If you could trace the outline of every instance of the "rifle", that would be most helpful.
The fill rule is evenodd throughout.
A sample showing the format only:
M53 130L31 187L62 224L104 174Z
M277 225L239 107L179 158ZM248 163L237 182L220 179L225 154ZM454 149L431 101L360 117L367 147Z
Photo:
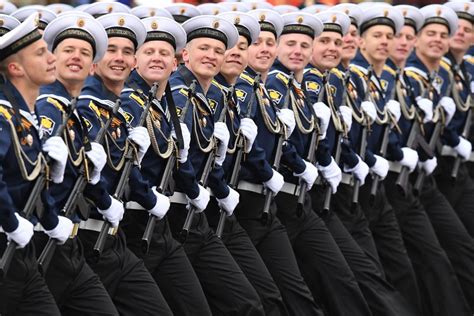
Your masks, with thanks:
M309 163L314 164L315 160L316 151L319 140L320 135L320 131L317 125L316 125L312 133L310 141L310 145L308 151L307 157L306 159ZM301 216L303 210L304 200L306 193L308 184L302 180L300 184L300 189L297 204L297 217ZM328 72L325 72L323 76L322 85L322 90L318 97L318 102L323 102L326 92L329 74ZM310 110L316 121L317 117L312 106L310 106Z
M218 146L215 143L215 148L209 153L200 179L200 184L204 187L208 186L207 185L209 175L214 165L216 155L216 151ZM192 224L195 212L196 212L196 207L190 203L188 210L188 212L179 237L181 243L185 242L189 234ZM217 121L218 122L224 122L227 109L228 105L224 103L224 106Z
M42 171L38 176L25 204L22 214L24 218L29 219L33 214L38 205L41 205L41 193L49 180L49 176L44 167ZM0 260L0 278L3 278L7 273L17 247L17 243L11 240L8 244ZM77 104L77 98L73 98L67 110L66 115L64 115L61 124L55 132L54 136L59 136L63 133L67 123ZM46 154L45 161L45 166L49 165L51 158Z
M345 124L342 118L339 110L335 113L338 115L339 119L343 125L343 131L337 131L336 149L334 157L334 160L337 165L339 165L342 148L343 136L344 138L347 131L345 131ZM328 184L326 185L323 205L323 209L326 213L330 210L330 206L333 192L331 186ZM347 86L349 82L350 78L350 70L346 70L344 77L344 87L345 87L342 98L342 102L341 106L345 106L348 97L347 90Z
M361 112L363 115L365 122L362 129L361 142L359 151L359 155L360 159L364 159L366 151L367 145L367 140L369 124L369 119L367 116L367 114L362 111ZM372 72L372 66L370 65L367 70L366 85L366 89L364 99L364 101L368 101L370 98L370 87ZM352 201L352 205L355 206L358 204L358 200L361 181L355 178L354 183Z
M282 132L279 136L277 144L276 149L275 155L272 167L274 170L278 171L280 164L284 142L287 140L286 133L286 127L282 123ZM262 223L267 223L268 218L270 210L271 202L274 196L273 192L267 188L266 190L264 204L262 214ZM286 92L282 109L288 109L290 100L290 94L292 83L294 79L294 74L295 73L291 72L290 77L288 81L288 88Z
M395 120L392 115L387 109L385 114L388 115L390 119L385 126L381 145L379 153L380 156L383 157L386 155L389 139L390 130L391 130L394 124L396 124ZM381 179L379 175L374 175L371 187L370 193L370 197L369 199L372 205L374 203L379 183ZM393 100L396 99L396 94L395 94L397 86L396 87L399 76L399 70L398 68L395 77L395 84L391 92L391 96L390 96L389 100ZM390 121L394 122L391 125Z
M118 200L121 201L124 194L133 165L134 161L133 157L134 155L135 148L132 144L127 150L125 154L125 162L123 167L122 172L115 190L113 197ZM111 226L110 222L104 221L100 232L93 249L94 253L94 258L98 261L103 251L109 230ZM144 124L153 100L155 97L158 86L155 82L150 90L147 101L139 120L137 126L143 126Z
M237 150L235 154L235 159L229 183L229 186L234 189L237 189L238 182L238 178L244 153L245 145L245 140L242 134L237 145ZM258 75L254 78L254 83L253 87L254 91L249 101L247 110L243 118L250 118L252 114L253 106L259 86L260 82L260 74L256 74ZM225 224L226 216L224 211L220 209L220 215L218 223L216 230L216 236L221 239Z
M70 218L72 217L76 209L79 200L82 196L83 191L88 183L88 169L87 162L85 159L79 171L79 175L74 184L73 188L64 205L62 211L65 217ZM57 241L53 238L49 238L44 248L37 261L39 271L43 276L46 272L57 247ZM94 142L101 144L114 116L111 115L103 125L96 136ZM114 115L117 113L120 103L118 98L112 111ZM84 148L90 148L90 144L87 137L84 137Z
M157 188L157 192L164 194L168 187L170 182L174 166L176 162L177 153L169 157L161 180L159 185ZM144 254L148 253L152 237L153 232L156 224L157 217L151 214L150 214L145 230L142 237L141 247ZM188 92L188 98L179 118L178 123L173 125L179 125L185 121L186 114L188 110L191 103L191 96L194 96L196 92L196 83L197 82L193 81L190 86ZM171 98L171 89L165 93L169 96L168 104L175 103ZM171 106L170 110L176 112L176 109ZM175 133L178 134L179 132L175 126ZM180 144L182 149L184 148L184 144ZM169 83L167 84L167 91L169 87Z

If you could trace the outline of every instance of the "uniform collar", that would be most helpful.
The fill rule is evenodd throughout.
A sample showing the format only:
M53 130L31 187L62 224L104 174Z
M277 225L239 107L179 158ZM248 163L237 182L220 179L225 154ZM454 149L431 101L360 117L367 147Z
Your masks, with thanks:
M10 91L13 98L16 102L15 106L17 106L21 115L25 118L38 130L38 126L37 121L33 116L30 110L23 97L16 87L7 79L6 79L4 83L4 89ZM8 100L2 89L0 89L0 104L8 107L13 108L13 106Z
M214 77L214 80L222 86L226 88L230 88L231 86L232 85L228 83L224 76L220 73Z
M148 84L139 74L136 70L133 70L125 84L125 88L130 88L134 90L137 87L143 91L147 96L148 92L151 88Z

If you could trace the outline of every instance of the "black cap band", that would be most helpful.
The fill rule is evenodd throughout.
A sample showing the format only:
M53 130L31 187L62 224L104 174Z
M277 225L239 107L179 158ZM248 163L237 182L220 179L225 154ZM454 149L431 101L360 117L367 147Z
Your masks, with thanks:
M81 29L73 28L71 29L67 29L58 34L55 39L52 46L52 52L57 47L60 42L68 38L73 38L83 40L87 42L92 46L93 51L93 55L95 58L96 50L96 46L94 38L87 32Z
M351 25L352 24L356 26L356 28L358 28L358 24L356 19L354 17L350 16L349 17L351 21Z
M244 36L247 40L249 45L253 44L252 43L252 40L250 32L247 28L241 25L237 24L235 24L236 29L237 28L239 35Z
M42 38L42 36L38 29L34 29L34 30L11 44L0 51L0 59L2 60L14 54L36 41Z
M200 28L190 32L187 36L187 42L189 42L194 39L197 38L212 38L220 41L224 43L227 48L227 39L226 35L222 32L216 29L212 28Z
M268 22L264 21L261 21L259 22L261 31L268 31L274 34L276 39L277 38L278 38L276 29L275 29L274 25Z
M461 19L463 19L467 20L472 23L474 23L474 16L467 12L461 11L457 11L459 12L456 12L458 17Z
M45 29L47 26L49 24L44 21L41 21L41 19L38 23L38 28L41 30L45 30Z
M179 15L172 15L172 16L176 22L180 23L181 24L190 19L190 17L189 16Z
M343 35L342 28L339 24L333 23L324 23L324 27L323 32L335 32L341 34L342 37Z
M174 37L170 34L165 32L159 31L152 31L148 32L146 37L145 42L154 41L163 41L167 42L171 45L173 46L174 50L176 50L176 42Z
M310 27L306 25L298 24L292 24L284 26L282 33L282 35L285 34L290 34L295 33L307 35L313 38L315 37L315 33L313 29Z
M386 17L378 17L367 21L363 23L362 24L360 28L360 34L362 34L368 29L373 26L378 25L385 25L390 27L393 29L394 33L396 33L396 29L395 24L393 20Z
M130 40L134 43L135 49L137 48L138 44L136 36L134 32L133 32L129 29L122 27L112 27L105 30L108 36L108 38L115 37L122 37L126 38Z
M430 24L440 24L445 25L448 29L449 34L450 32L450 27L449 23L446 19L436 16L438 17L432 17L425 19L425 21L423 27L423 28Z
M10 29L4 27L0 27L0 37L4 35L10 31Z
M417 28L416 23L413 19L406 17L404 19L404 25L409 26L414 28L415 32L416 34L417 32Z

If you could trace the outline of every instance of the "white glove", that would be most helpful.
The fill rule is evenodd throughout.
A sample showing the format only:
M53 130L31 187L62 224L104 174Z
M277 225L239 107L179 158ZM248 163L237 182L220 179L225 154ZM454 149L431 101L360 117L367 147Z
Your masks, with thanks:
M122 220L124 212L124 208L123 204L119 201L112 197L111 198L111 204L109 208L105 210L100 210L102 209L97 208L98 212L103 215L104 219L108 221L114 228L118 227L120 221Z
M465 160L469 159L472 150L472 146L471 142L462 137L460 137L460 141L458 145L455 147L454 148L457 153Z
M348 173L352 173L356 179L360 180L360 186L364 185L366 176L368 175L369 169L368 165L359 157L358 158L358 162L354 167L350 168L348 168L344 167L344 171Z
M337 188L342 179L342 172L341 170L333 158L331 156L331 163L327 166L322 166L318 164L316 166L319 171L325 180L328 182L332 189L333 194L337 192Z
M257 126L252 119L248 118L242 118L240 124L240 130L242 134L246 139L246 148L244 149L246 153L250 152L256 137L258 133L258 128Z
M156 197L156 203L154 207L152 209L148 210L148 212L155 216L160 220L165 216L168 211L170 207L170 199L166 196L160 193L156 190L156 187L152 187L152 190Z
M401 165L409 168L410 172L411 173L415 168L419 160L418 153L414 150L413 149L406 147L401 148L401 149L403 153L403 157L401 161L400 162Z
M399 120L401 115L401 111L400 104L398 101L394 100L389 100L385 105L389 112L390 111L392 113L397 123Z
M363 112L365 112L368 117L369 117L371 121L375 121L376 117L377 117L377 113L375 105L370 101L363 101L361 104L361 108Z
M329 125L330 120L331 116L331 112L329 108L325 103L321 102L317 102L313 104L313 108L315 113L319 120L319 125L322 136L321 137L323 140L326 136L326 132Z
M6 232L7 238L9 241L13 240L18 246L18 248L23 248L28 244L32 237L34 232L33 231L33 224L29 221L21 216L17 213L15 213L15 215L19 223L18 222L18 227L12 232Z
M205 210L209 202L210 198L210 194L203 186L199 185L199 195L194 199L190 199L188 198L189 203L193 205L196 209L196 212L199 213Z
M389 164L387 160L384 158L380 156L376 155L373 156L377 159L376 160L375 164L371 167L371 171L381 178L382 179L383 179L387 176L389 168Z
M342 119L345 124L347 128L347 131L350 131L352 124L352 109L347 106L340 106L339 109Z
M445 96L446 97L442 97L440 101L440 105L444 110L446 114L446 124L450 124L449 123L453 117L456 111L456 106L453 99Z
M58 223L56 227L51 230L45 230L45 232L49 237L54 239L57 240L58 244L63 244L67 241L71 234L73 229L74 224L73 224L71 220L63 216L58 216Z
M225 198L221 199L217 199L219 207L225 211L228 217L232 215L234 210L238 204L239 202L239 198L240 196L238 192L233 189L229 187L229 195Z
M87 151L86 154L89 160L93 164L93 168L90 174L90 183L94 185L98 183L100 179L101 172L104 167L106 163L107 156L103 147L101 144L95 142L91 142L91 150Z
M54 183L60 183L63 181L65 168L66 166L68 155L68 149L62 138L58 136L54 136L47 139L42 148L54 162L52 162L50 173L51 179Z
M230 137L230 134L225 123L223 122L216 122L214 126L214 137L219 141L216 154L215 163L219 165L221 167L225 159L228 145Z
M270 190L275 194L276 194L280 191L284 184L284 177L278 172L274 170L273 169L273 174L271 178L268 181L264 182L264 186Z
M178 153L178 161L181 163L185 163L187 160L190 146L191 136L188 128L186 124L184 123L180 123L181 131L182 131L183 143L183 149L180 149ZM174 128L171 133L172 137L176 139L177 139L176 134Z
M423 121L423 123L426 123L432 121L433 117L433 102L430 100L426 98L423 98L419 97L416 99L418 107L421 109L424 114Z
M312 164L304 160L304 162L306 166L305 170L301 173L300 174L296 174L294 173L293 175L298 177L302 180L307 183L307 191L309 191L312 187L318 176L318 169Z
M420 168L428 175L430 175L434 170L437 166L437 158L435 157L432 158L425 161L421 161L418 163L419 167Z
M138 147L137 159L136 163L140 166L141 162L151 143L151 141L148 132L146 128L142 126L137 126L129 131L129 135L128 138L135 143Z
M296 125L296 123L293 111L289 109L281 109L276 113L281 122L287 127L287 136L289 137L292 133L293 132Z

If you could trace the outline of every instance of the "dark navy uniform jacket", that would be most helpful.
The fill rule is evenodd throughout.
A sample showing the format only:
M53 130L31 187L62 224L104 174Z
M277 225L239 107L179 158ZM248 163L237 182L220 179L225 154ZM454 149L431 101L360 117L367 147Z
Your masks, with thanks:
M328 93L324 93L322 101L327 105L330 103L334 105L335 111L340 106L344 104L343 100L345 87L344 76L344 72L334 68L328 74L328 84L329 86ZM323 90L323 74L316 67L309 63L305 70L302 87L303 85L308 101L311 105L318 102L320 94ZM358 163L358 159L350 144L350 140L346 139L341 145L341 156L340 165L344 164L351 168L352 168ZM328 146L328 151L334 154L337 146L337 132L334 123L334 117L332 117L329 124L324 142L320 142L319 146ZM331 111L332 115L336 114L332 111Z
M24 163L26 173L30 175L34 169L40 153L42 153L42 143L40 139L39 127L35 117L36 113L31 113L25 101L19 92L9 80L5 80L4 89L9 91L16 102L15 106L9 102L2 89L0 89L0 224L4 231L11 232L15 230L18 226L18 221L13 213L17 212L21 212L34 185L35 180L29 181L23 178L20 166L20 160ZM56 202L50 194L49 190L45 189L42 193L41 197L43 202L44 210L41 220L42 225L47 231L55 228L58 223ZM39 220L34 216L29 220L35 224ZM18 111L13 110L16 106Z
M78 111L84 120L87 127L90 138L94 140L103 123L107 121L108 117L112 114L112 110L118 97L108 90L98 76L90 76L86 80L77 104ZM123 164L123 157L128 145L129 147L128 134L126 115L121 108L113 118L104 141L104 147L108 157L108 161L101 174L109 194L113 194L120 178ZM146 209L152 209L156 203L156 198L148 182L144 180L137 166L133 166L130 174L129 181L130 196L125 199L135 201ZM96 213L95 216L102 217Z
M405 71L412 87L414 95L429 98L433 103L433 109L436 108L441 98L447 95L447 91L450 85L449 74L443 67L439 68L438 72L434 73L433 77L430 85L430 73L426 67L416 55L414 51L410 56L405 67ZM425 124L424 123L425 137L426 141L429 142L435 125L434 123L430 122ZM418 150L420 156L420 160L424 161L429 158L424 152Z
M375 105L380 118L384 117L383 113L387 102L391 99L393 90L395 86L395 72L390 71L390 68L385 66L379 78L373 71L370 80L369 93L370 91L370 99ZM361 103L366 97L366 86L369 64L363 55L359 52L352 61L350 67L355 85L355 89L357 96L355 114L360 115L359 108ZM385 126L372 122L370 132L367 138L367 148L364 159L370 168L375 164L375 159L374 154L378 154L381 146ZM356 121L354 121L351 130L351 139L360 139L357 130L361 131L361 125Z
M159 186L170 154L176 154L173 150L174 142L171 135L173 128L170 118L169 110L166 103L164 96L161 100L154 99L151 107L150 107L146 126L149 132L152 144L143 158L141 165L141 171L144 178L153 186ZM139 120L147 101L148 93L151 88L141 76L134 70L127 81L121 95L121 106L127 119L127 124L133 127L137 126ZM173 169L173 176L175 181L179 182L184 189L184 193L190 196L195 196L197 190L197 181L190 160L188 160L183 164L179 163L179 167Z
M212 143L214 128L214 113L215 109L212 108L196 78L188 68L184 66L180 66L176 72L170 77L170 82L173 98L177 108L179 117L184 108L188 104L185 114L184 122L191 133L191 141L188 159L191 163L197 178L201 178L202 173L208 157L208 149L212 150ZM215 164L210 172L207 185L212 191L215 197L219 199L227 197L229 193L229 189L225 180L224 171L222 167ZM192 102L187 102L188 98L188 89L194 79L196 82L196 86L195 97L191 98ZM176 188L179 192L184 192L183 183L177 181ZM195 192L187 194L189 198L195 198L199 193L197 186Z
M69 156L64 175L64 181L60 184L50 184L51 193L58 202L58 207L62 208L71 192L75 182L79 175L79 169L82 164L84 155L80 153L84 143L84 137L87 137L87 131L84 127L76 110L70 117L68 121L67 132L62 136L69 149ZM54 135L62 122L69 109L70 102L72 98L67 91L63 84L58 81L40 88L40 95L37 100L36 108L39 118L40 128L42 133L49 136ZM111 201L103 182L100 181L95 185L88 184L83 191L84 195L98 207L101 209L106 209L110 207ZM78 221L78 217L73 217L74 222ZM93 166L90 166L91 171Z
M295 151L291 158L287 163L283 163L282 173L285 177L285 181L295 183L299 182L296 178L292 176L292 173L301 173L306 169L302 157L307 158L312 133L317 123L317 119L313 113L312 104L309 103L301 86L295 79L289 88L290 75L290 71L282 64L277 60L272 67L268 75L266 86L270 96L279 108L284 107L285 97L291 91L288 107L294 112L297 123L295 129L290 137L289 141L294 147ZM317 155L316 159L320 164L327 166L332 161L326 145L322 153L323 146L318 146Z

